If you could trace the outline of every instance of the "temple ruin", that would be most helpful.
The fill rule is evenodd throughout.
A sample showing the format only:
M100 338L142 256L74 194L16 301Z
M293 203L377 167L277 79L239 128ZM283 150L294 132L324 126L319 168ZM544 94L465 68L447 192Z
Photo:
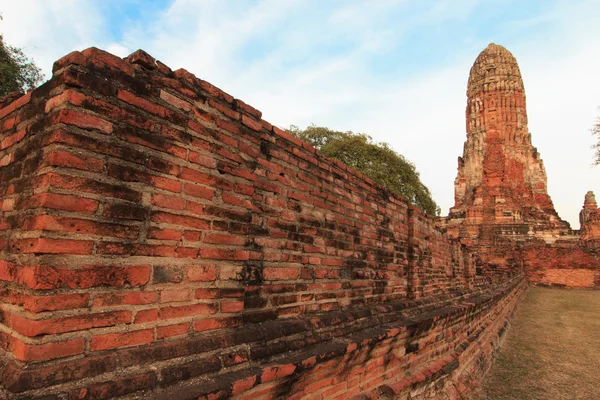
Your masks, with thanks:
M599 282L597 255L598 231L597 207L593 194L588 192L581 215L581 230L573 230L567 222L560 219L547 192L547 178L543 162L537 150L533 145L527 122L526 99L523 81L516 59L506 48L492 43L480 53L470 71L467 90L466 125L467 138L462 156L458 161L458 171L455 183L455 204L450 210L449 215L439 221L449 236L474 249L490 274L516 268L525 270L531 282L546 285L598 288Z
M174 71L140 49L123 59L95 48L72 52L54 63L52 79L32 92L0 100L0 399L257 399L462 399L469 395L487 371L517 305L529 283L575 287L600 288L597 245L600 233L600 214L592 192L586 195L579 232L558 217L547 193L545 169L528 132L523 82L515 58L502 46L490 45L477 59L471 71L467 95L467 140L455 184L456 202L447 218L432 218L369 179L269 123L259 110L183 69Z

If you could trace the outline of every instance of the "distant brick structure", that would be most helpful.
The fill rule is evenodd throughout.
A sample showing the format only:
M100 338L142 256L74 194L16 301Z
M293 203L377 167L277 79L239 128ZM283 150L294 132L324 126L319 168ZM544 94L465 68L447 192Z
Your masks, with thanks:
M587 241L591 241L600 240L600 210L597 205L594 193L591 190L586 193L584 204L582 209L580 212L579 217L581 229L582 240Z
M600 287L600 274L597 239L600 239L600 226L597 207L593 194L588 193L581 217L582 232L572 231L568 223L560 219L547 192L547 179L542 160L532 142L528 128L524 85L516 59L502 46L490 44L477 58L470 72L467 91L466 125L467 135L463 155L458 161L458 173L455 182L455 203L448 216L441 221L449 236L458 239L475 251L481 262L481 274L490 275L524 269L530 281L538 284L574 287Z
M526 284L518 267L492 275L476 253L447 238L429 217L374 182L268 123L258 110L184 70L173 71L141 50L124 59L93 48L69 54L55 63L51 80L27 95L3 100L0 114L0 399L160 399L287 398L368 399L396 397L458 399L467 394L484 373Z

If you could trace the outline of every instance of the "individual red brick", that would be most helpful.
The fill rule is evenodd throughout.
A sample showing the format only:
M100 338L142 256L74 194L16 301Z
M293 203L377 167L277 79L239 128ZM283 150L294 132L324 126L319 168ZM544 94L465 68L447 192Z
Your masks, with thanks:
M133 254L140 256L165 257L173 257L177 256L176 248L174 246L166 245L136 244L133 248ZM122 252L118 252L117 254L122 254Z
M169 104L173 106L181 109L187 112L191 111L192 107L190 103L175 96L161 89L160 94L160 98Z
M190 196L197 197L209 200L212 200L214 193L214 189L209 188L193 184L186 183L184 186L184 193Z
M250 376L250 377L242 379L235 381L232 385L232 395L235 396L241 394L246 391L252 388L255 384L257 380L257 376Z
M1 203L1 210L5 212L9 211L13 211L15 207L15 199L13 198L5 198Z
M152 70L157 69L157 60L143 50L140 49L130 54L126 59L132 64L137 64L142 66L147 69Z
M234 191L237 193L249 196L251 196L255 194L255 190L253 186L242 184L236 184L234 187Z
M126 90L119 90L117 95L118 99L130 104L157 116L164 117L168 114L168 110L163 107L145 99L137 96L130 92Z
M89 156L83 157L65 151L55 150L47 155L49 165L53 166L73 168L96 172L102 171L104 167L104 161Z
M210 221L202 219L189 216L179 215L163 212L156 212L152 217L152 221L158 223L165 223L175 225L207 230L210 229Z
M250 259L250 255L248 251L242 250L216 249L205 249L200 249L200 256L205 259L231 260L234 261L245 261Z
M172 290L160 290L160 303L179 302L183 302L191 300L192 294L190 289L176 289Z
M260 132L262 129L262 124L254 119L243 114L242 115L242 123L246 126L255 131Z
M215 176L207 174L203 172L196 170L188 168L182 168L179 177L183 180L189 181L210 186L215 184L217 180Z
M181 231L170 229L152 228L148 230L147 237L150 239L169 240L173 240L177 241L181 240L182 235Z
M179 324L171 325L157 327L157 338L162 339L170 337L184 335L188 334L190 327L190 323L183 323Z
M29 93L22 95L18 98L11 102L11 103L0 109L0 120L16 110L29 103L31 99L31 91Z
M76 316L41 320L32 320L21 317L17 315L12 315L12 328L16 331L25 336L32 337L47 334L53 334L78 331L101 327L112 326L131 322L131 312L127 311L113 311L113 312L89 314Z
M298 279L299 275L299 268L284 267L278 268L280 267L273 268L269 267L264 269L263 274L265 280L293 280Z
M47 360L82 354L84 349L85 340L82 338L60 342L54 342L37 345L28 344L24 343L17 339L13 338L10 345L10 351L16 359L27 362Z
M3 139L0 143L0 150L3 150L21 141L24 137L26 133L25 129L23 129Z
M159 176L153 176L151 180L151 184L157 188L162 189L176 193L180 193L183 187L181 183L175 180Z
M15 264L11 262L9 262L5 260L0 260L0 281L5 281L12 282L15 278Z
M69 103L76 105L80 105L82 100L87 97L82 93L72 89L68 89L58 95L51 98L47 100L45 108L45 112L48 113L54 109L64 104Z
M229 235L225 234L213 233L209 233L204 236L203 242L214 244L235 245L245 245L247 240L245 237Z
M213 288L197 288L195 294L195 298L198 299L211 299L219 297L219 289Z
M244 302L242 301L222 301L221 304L221 312L226 313L233 313L240 312L244 310Z
M158 317L158 310L156 309L149 309L147 310L142 310L137 312L135 316L134 323L137 324L141 324L146 323L153 322L157 321Z
M121 202L111 202L105 205L103 216L111 218L129 220L138 221L142 221L146 219L148 215L148 210L141 206L129 203Z
M212 157L200 154L200 153L194 151L190 151L189 156L189 161L195 164L196 164L209 168L215 168L216 166L216 160Z
M34 253L57 254L67 254L80 255L91 254L93 249L93 241L61 239L35 238L33 239L18 239L11 242L10 247L10 251L14 253Z
M87 293L77 293L73 294L56 294L45 296L25 296L23 307L28 310L35 313L46 311L52 311L82 308L88 307L90 295Z
M185 231L183 235L184 239L187 241L194 242L200 242L203 235L203 232L201 231Z
M151 198L152 204L160 207L172 209L177 210L182 210L184 207L184 199L176 197L159 194L153 194Z
M106 307L124 305L141 305L155 303L158 301L158 296L157 292L129 292L125 293L114 293L100 294L95 297L93 307Z
M194 304L190 305L180 306L165 307L160 309L159 314L159 318L163 320L168 319L188 317L204 316L216 313L216 308L214 304L209 304L202 303L198 304Z
M270 123L262 119L261 118L261 123L264 129L265 129L270 132L272 131L273 125Z
M150 343L153 341L153 329L145 329L136 331L110 334L92 337L90 344L90 351L97 351L134 346Z
M257 147L249 145L244 142L240 142L239 147L240 151L249 155L252 157L258 158L260 155L260 149Z
M179 258L189 258L196 259L199 251L198 248L188 247L177 247L176 252L176 257Z
M185 210L197 215L203 215L204 205L194 202L188 200L187 202L186 200Z
M97 210L99 202L96 200L89 199L75 196L51 193L38 193L33 196L26 202L29 207L33 208L40 207L60 210L69 211L83 212L91 214Z
M54 118L56 123L63 123L69 125L73 125L83 129L96 129L106 134L109 134L113 132L113 125L108 121L91 115L68 109L61 109Z

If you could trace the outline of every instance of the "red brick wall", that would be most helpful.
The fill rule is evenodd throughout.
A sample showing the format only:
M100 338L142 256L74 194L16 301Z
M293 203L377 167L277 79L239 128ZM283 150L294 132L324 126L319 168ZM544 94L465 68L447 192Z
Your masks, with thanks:
M524 272L529 282L538 285L557 287L580 288L600 288L600 260L598 250L598 243L591 241L585 241L575 238L570 238L558 240L552 243L547 243L541 239L529 238L525 240L516 240L497 238L492 241L482 240L470 248L476 256L476 268L479 275L494 280L520 274Z
M537 284L561 287L582 288L600 288L600 262L597 249L592 242L584 242L573 240L560 240L549 246L538 241L526 244L521 251L521 255L528 280L533 283Z
M395 348L398 353L394 371L403 371L407 359L420 368L446 358L486 320L490 326L489 335L497 332L499 316L511 312L520 280L491 285L489 280L476 277L472 255L443 236L430 219L398 197L261 119L261 112L184 70L173 71L139 50L124 60L94 48L70 54L55 63L52 80L1 109L0 168L1 212L0 295L1 398L113 398L147 388L159 397L180 381L187 381L186 393L209 393L192 378L202 377L232 384L226 396L250 389L278 394L277 380L284 375L304 380L295 395L310 394L305 385L319 384L316 378L294 372L302 362L317 363L313 371L329 368L325 362L342 358L349 371L369 362L349 345L384 323L391 331L374 337L375 355ZM315 361L297 360L284 367L272 369L274 356L315 352ZM368 380L384 381L387 366L367 370ZM336 392L332 381L331 393L368 393L376 383ZM400 354L407 342L423 341L407 357ZM327 346L345 348L343 352L327 354ZM501 293L482 301L481 293ZM445 339L439 346L433 343L438 336Z

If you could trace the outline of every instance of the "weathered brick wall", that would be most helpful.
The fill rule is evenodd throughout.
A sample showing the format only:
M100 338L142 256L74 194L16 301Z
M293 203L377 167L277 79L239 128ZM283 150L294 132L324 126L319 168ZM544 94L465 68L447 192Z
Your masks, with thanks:
M577 240L560 240L550 245L538 241L526 243L521 250L520 254L529 282L537 284L561 287L582 288L600 288L600 254L597 247L591 242L584 242Z
M318 151L261 119L261 112L182 69L174 72L140 50L123 60L95 48L72 53L55 63L52 80L33 92L5 105L0 111L1 236L0 271L0 373L1 398L85 399L112 398L147 389L143 398L208 394L213 388L226 397L237 393L249 399L262 390L276 397L368 393L381 382L419 376L402 390L422 390L441 376L408 375L408 369L441 368L443 359L456 367L441 375L467 368L468 349L475 349L472 357L486 359L483 352L467 345L499 332L499 322L510 313L522 288L522 276L494 280L476 276L473 256L456 243L450 243L424 214L339 162L322 157ZM314 374L342 361L348 371L361 371L358 386L307 387L320 382ZM386 376L392 370L380 363L385 352L395 352L394 377Z
M528 282L538 285L557 287L582 288L600 288L600 248L597 241L583 241L577 238L570 238L558 240L552 243L547 243L541 239L529 238L522 240L495 238L492 242L483 240L470 248L476 256L476 274L494 280L525 272Z

